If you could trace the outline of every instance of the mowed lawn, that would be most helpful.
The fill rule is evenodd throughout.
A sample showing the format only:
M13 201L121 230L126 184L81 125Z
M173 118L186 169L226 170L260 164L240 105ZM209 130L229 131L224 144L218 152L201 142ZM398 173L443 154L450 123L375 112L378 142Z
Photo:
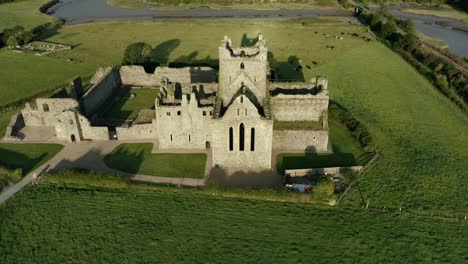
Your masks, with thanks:
M204 178L205 167L207 155L202 153L176 154L166 153L168 154L152 154L153 143L137 143L135 144L122 144L116 147L109 155L105 157L105 161L106 165L112 168L127 172L134 173L167 177L190 178Z
M25 54L15 53L7 49L4 49L0 51L0 81L0 106L16 101L25 97L31 96L43 91L64 85L68 85L68 83L75 75L88 75L93 73L97 69L93 66L47 57L42 57L29 54Z
M50 0L20 0L9 3L0 4L0 32L7 28L11 28L18 25L23 27L26 29L31 29L42 24L55 20L57 18L47 15L43 14L39 11L39 7L44 4Z
M121 119L123 120L136 118L141 109L154 109L154 104L157 96L159 92L159 89L133 88L134 89L129 89L122 93L121 95L107 111L104 115L105 118L112 119ZM130 99L130 94L134 94L134 98Z
M148 190L95 188L82 185L75 187L71 185L51 185L44 183L26 189L7 202L6 206L0 209L0 262L4 264L11 263L63 263L67 262L84 263L133 263L137 262L160 263L336 263L466 263L466 248L468 233L465 222L453 220L439 220L429 217L416 217L387 213L373 213L362 210L343 209L330 207L315 207L307 204L271 202L257 200L229 198L188 189L158 188Z
M25 175L34 169L38 167L53 157L61 150L63 149L63 146L59 144L20 144L6 143L4 144L0 144L0 165L4 165L8 167L15 168L21 168L23 175Z

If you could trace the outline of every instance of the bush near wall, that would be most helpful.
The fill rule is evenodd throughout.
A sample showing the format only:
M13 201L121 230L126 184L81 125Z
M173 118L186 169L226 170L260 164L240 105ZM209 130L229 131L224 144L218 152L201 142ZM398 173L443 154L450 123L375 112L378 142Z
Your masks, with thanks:
M0 192L4 187L8 186L10 182L15 182L15 183L21 180L22 176L22 170L20 169L13 169L7 168L7 167L0 164Z
M372 142L372 137L365 126L352 116L352 114L343 107L336 102L330 100L329 107L330 119L337 121L342 124L346 126L351 133L359 143L361 147L366 149L370 147Z

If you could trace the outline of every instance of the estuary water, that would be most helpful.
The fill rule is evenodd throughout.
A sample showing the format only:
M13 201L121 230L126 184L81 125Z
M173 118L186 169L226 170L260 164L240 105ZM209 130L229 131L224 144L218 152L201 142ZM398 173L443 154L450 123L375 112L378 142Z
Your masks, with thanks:
M64 20L69 24L85 23L99 21L164 19L177 18L206 19L207 18L236 18L243 19L266 18L292 18L309 17L332 16L340 16L351 17L354 12L345 10L311 10L307 9L297 10L288 10L284 9L274 10L212 9L205 7L182 10L155 10L148 7L133 9L129 9L111 6L106 3L106 0L61 0L60 2L49 9L47 13ZM432 16L411 14L402 12L398 7L390 6L388 11L397 16L403 18L410 18L414 20L417 31L433 38L439 39L447 43L450 51L461 56L468 56L468 25L458 20L442 18Z

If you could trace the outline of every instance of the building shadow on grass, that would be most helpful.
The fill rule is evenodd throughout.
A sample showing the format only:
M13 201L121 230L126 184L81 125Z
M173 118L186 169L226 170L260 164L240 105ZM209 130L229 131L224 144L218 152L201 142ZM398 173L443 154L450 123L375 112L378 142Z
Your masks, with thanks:
M300 58L294 55L289 56L287 61L277 61L274 55L270 50L268 53L268 59L270 66L272 70L270 79L273 81L290 82L304 82L305 80L302 63Z
M21 169L24 176L28 173L40 163L41 163L48 154L49 153L43 153L38 156L34 158L28 156L24 154L6 149L0 147L0 166L4 167L8 169Z
M143 161L145 154L143 150L136 152L131 152L117 147L112 153L107 156L102 153L99 149L93 149L76 158L72 158L64 159L55 165L50 167L49 172L52 173L67 169L82 169L100 173L115 174L130 174L138 172Z
M277 173L273 170L251 171L253 170L231 171L221 167L213 167L210 171L206 183L208 185L213 185L227 187L233 187L266 188L273 188L281 186L283 182L283 177Z

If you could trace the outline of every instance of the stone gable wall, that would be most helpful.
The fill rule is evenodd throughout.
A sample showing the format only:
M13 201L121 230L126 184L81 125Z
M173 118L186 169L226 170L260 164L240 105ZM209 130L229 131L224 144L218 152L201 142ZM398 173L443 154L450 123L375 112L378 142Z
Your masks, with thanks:
M160 105L156 106L156 117L157 123L159 144L161 149L206 149L206 142L212 142L212 128L213 120L211 115L213 112L213 107L209 106L203 107L199 107L194 94L192 93L189 101L187 93L183 95L181 105Z

